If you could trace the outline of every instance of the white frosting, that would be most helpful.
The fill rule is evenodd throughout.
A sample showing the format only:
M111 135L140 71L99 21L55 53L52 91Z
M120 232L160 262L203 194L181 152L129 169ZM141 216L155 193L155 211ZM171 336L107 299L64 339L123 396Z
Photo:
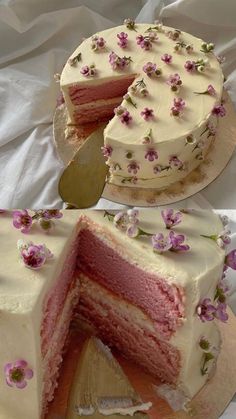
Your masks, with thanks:
M186 312L187 320L170 342L180 350L184 360L181 371L180 384L186 384L188 393L192 395L205 382L205 377L198 376L201 354L197 346L198 335L205 334L217 346L219 342L218 332L213 322L201 323L196 316L194 311L201 296L208 296L213 297L215 287L223 268L225 252L211 240L200 237L200 234L217 234L222 231L222 224L218 216L210 212L195 212L183 215L183 222L174 228L176 232L181 232L187 235L187 242L192 250L183 254L177 254L173 252L163 255L159 255L153 252L151 248L150 240L143 238L138 240L134 239L128 239L124 233L120 233L103 215L103 211L87 211L85 219L78 226L80 211L64 211L64 217L56 222L55 230L48 235L43 232L35 225L26 237L18 230L12 226L12 218L10 214L0 216L1 233L0 296L0 319L1 339L0 350L1 370L7 362L13 362L18 359L25 359L34 372L34 378L28 382L27 387L23 390L8 387L5 382L4 373L0 374L0 396L1 414L10 419L40 418L41 403L43 362L41 355L40 329L42 318L42 306L45 296L58 278L70 246L82 226L88 219L92 229L103 240L116 249L124 258L148 271L157 273L168 281L184 288L186 295ZM36 271L27 269L20 260L17 248L17 240L22 239L31 240L36 244L44 243L54 253L54 258L47 261L43 267ZM164 232L163 222L160 217L160 210L140 211L141 225L143 229L152 232ZM143 315L143 321L147 321Z
M71 102L68 91L69 86L78 85L89 87L133 75L135 77L134 86L137 80L144 79L150 94L144 98L138 95L131 94L133 100L136 104L137 108L123 100L121 104L129 111L133 119L131 124L127 126L121 123L118 116L114 116L105 129L104 134L105 144L113 148L112 154L107 163L110 167L110 182L119 185L163 188L183 178L200 164L199 156L204 158L213 137L208 137L208 132L201 135L210 121L215 127L217 123L216 118L211 116L211 111L214 105L220 103L222 95L223 77L219 64L213 53L206 54L200 51L203 41L183 31L178 40L193 46L193 52L188 55L184 47L180 53L173 52L176 43L165 34L173 28L163 27L163 31L157 33L159 39L152 43L152 49L145 51L137 44L136 39L137 34L148 35L146 31L152 24L136 24L137 32L129 30L123 25L100 32L98 34L106 40L106 49L98 51L91 50L91 38L86 39L76 50L71 57L81 53L81 61L73 66L66 64L61 75L61 86L65 99L70 119L73 123L73 113L76 108ZM113 70L109 62L109 54L113 50L117 55L131 57L133 61L123 70ZM196 61L202 58L208 58L210 64L203 73L196 72L192 74L186 71L184 65L187 60ZM186 103L186 107L181 118L170 116L170 111L174 97L182 97ZM154 166L159 165L164 168L169 165L170 156L177 156L184 164L184 170L173 168L154 174ZM178 94L175 94L166 82L170 74L178 73L183 83ZM148 77L143 71L143 66L148 62L156 63L162 71L161 77ZM81 66L95 64L98 76L87 78L80 73ZM117 45L118 40L116 35L123 31L128 34L128 46L124 50ZM145 107L153 109L155 118L146 122L139 114ZM158 158L151 162L145 158L146 151L152 148L158 152ZM204 92L209 84L213 85L216 91L216 96L197 94L193 92ZM128 166L131 161L135 161L140 166L137 174L128 172ZM161 56L166 53L172 55L172 64L166 64L161 60ZM142 143L144 137L152 129L152 143L148 145ZM186 138L189 134L194 136L195 144L186 144ZM128 159L126 153L131 153L132 157ZM202 147L193 149L198 143ZM138 177L134 184L133 177Z

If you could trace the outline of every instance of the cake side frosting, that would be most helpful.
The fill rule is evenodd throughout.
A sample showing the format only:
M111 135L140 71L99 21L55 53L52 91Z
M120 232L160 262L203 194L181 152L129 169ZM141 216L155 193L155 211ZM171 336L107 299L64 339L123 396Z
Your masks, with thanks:
M223 75L218 61L212 52L203 52L202 47L203 41L189 34L179 31L178 38L174 39L169 35L177 32L172 28L156 26L148 24L136 24L136 31L130 30L124 25L100 32L96 36L105 40L105 47L95 50L90 47L94 44L93 37L86 39L71 56L64 68L61 77L61 86L71 121L78 124L84 122L84 115L87 109L87 122L95 116L98 121L101 108L96 105L97 99L105 99L110 106L111 99L124 97L114 116L107 114L111 119L104 132L104 151L110 170L109 182L119 185L163 188L183 178L200 164L204 158L213 140L217 125L218 113L212 109L221 105L223 82ZM81 74L85 65L95 65L95 76ZM121 66L114 64L110 54L116 54L115 64L119 58L126 57L127 65ZM127 34L127 42L125 47L121 47L118 37L122 34ZM139 39L149 39L154 36L147 49L143 48ZM71 61L80 54L80 60L71 66ZM90 115L92 102L97 111ZM172 113L178 108L180 112L177 116ZM197 65L202 59L203 65ZM175 51L176 45L180 50ZM146 94L140 93L146 90ZM128 81L130 85L127 90Z

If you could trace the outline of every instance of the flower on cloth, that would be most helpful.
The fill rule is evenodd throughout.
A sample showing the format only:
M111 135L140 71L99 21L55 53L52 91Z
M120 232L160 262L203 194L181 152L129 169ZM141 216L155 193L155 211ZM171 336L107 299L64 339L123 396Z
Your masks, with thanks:
M91 66L86 65L81 68L80 72L83 76L88 77L94 77L97 73L97 71L94 64L89 65Z
M102 37L97 36L99 35L96 35L92 36L92 38L91 47L93 51L96 51L104 49L106 46L106 42L104 38Z
M113 150L113 148L109 145L103 145L105 146L101 147L103 155L105 155L103 156L107 158L111 157Z
M17 245L20 255L21 258L26 267L32 269L36 270L41 268L45 263L48 259L52 259L53 255L49 249L43 244L41 244L37 245L32 242L25 242L22 240L18 240Z
M226 266L232 268L230 269L236 270L236 249L234 249L230 251L227 255L225 259L225 264Z
M161 58L162 61L167 64L171 64L172 62L172 55L166 53L162 55Z
M186 105L185 101L181 98L174 98L172 107L171 108L171 114L174 116L181 116Z
M145 155L145 159L146 159L151 162L155 160L156 159L158 159L158 155L157 151L153 149L149 149L149 151L148 149Z
M213 115L217 117L224 117L226 114L226 110L223 104L219 104L221 105L215 105L212 110L211 112L212 114Z
M170 87L172 91L177 92L179 91L180 87L182 84L182 80L180 79L180 75L177 73L169 75L169 76L166 82Z
M27 385L27 381L33 378L33 371L32 369L28 367L28 363L24 360L19 359L14 362L5 364L4 369L5 379L8 386L12 387L16 386L18 389L22 389L26 387Z
M154 112L153 109L151 109L146 107L142 110L144 111L141 111L140 115L147 121L152 118L154 117L153 112Z
M30 215L26 209L24 210L19 210L13 211L13 224L16 228L21 230L22 233L27 233L30 231L33 221L32 217Z
M129 173L136 174L139 172L137 171L141 169L140 168L139 164L135 161L131 161L128 165L127 168Z
M117 70L118 69L122 70L128 66L132 60L131 61L131 57L127 57L125 56L121 57L116 54L116 53L112 51L109 55L109 62L113 70Z
M161 68L160 70L157 66L157 64L151 62L147 62L143 67L143 71L150 77L154 75L154 76L159 77L162 73Z
M117 35L118 40L119 38L118 45L122 48L126 48L128 43L128 34L124 32L119 33Z
M174 211L173 209L169 208L166 209L161 211L161 215L164 221L166 228L169 229L179 224L182 220L183 214L180 212L179 211L175 212Z

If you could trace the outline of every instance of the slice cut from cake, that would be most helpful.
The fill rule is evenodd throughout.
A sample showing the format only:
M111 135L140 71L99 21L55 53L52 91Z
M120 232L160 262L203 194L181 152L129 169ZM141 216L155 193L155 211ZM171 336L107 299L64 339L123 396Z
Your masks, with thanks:
M74 313L94 328L96 335L106 344L119 350L126 358L131 360L153 376L182 391L188 398L192 398L205 383L215 364L220 347L220 339L216 319L227 321L225 298L227 286L221 281L225 262L235 269L235 253L231 253L225 260L225 249L219 246L229 241L226 234L221 232L224 228L219 216L210 211L176 212L161 213L159 209L129 213L107 214L102 211L64 211L61 219L56 220L54 229L47 234L35 220L27 235L14 228L12 213L0 214L1 236L0 256L2 261L0 268L0 358L1 362L0 393L1 419L42 419L58 383L59 371L65 349L69 325ZM19 226L19 222L14 221L14 225Z
M91 417L102 418L103 415L116 418L120 417L120 414L133 416L134 412L147 411L151 407L151 403L142 403L140 398L131 385L120 366L113 356L109 348L104 345L99 339L93 338L88 338L84 345L83 351L81 355L77 369L74 376L74 384L70 393L70 398L68 406L67 419L76 419L81 416L90 414ZM141 414L134 416L141 419L147 417Z
M110 121L104 131L104 152L110 172L109 182L121 186L152 188L164 188L185 177L200 164L208 151L215 134L218 118L226 113L222 101L223 75L217 58L213 53L213 44L208 44L189 34L163 25L134 24L133 29L127 24L105 30L83 41L71 56L62 71L60 83L68 113L68 123L78 125L88 124L94 121Z

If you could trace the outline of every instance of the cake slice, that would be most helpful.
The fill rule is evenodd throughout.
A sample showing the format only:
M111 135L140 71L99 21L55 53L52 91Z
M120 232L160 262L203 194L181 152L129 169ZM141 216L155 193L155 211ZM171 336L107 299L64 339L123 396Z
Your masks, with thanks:
M1 214L0 283L0 326L1 330L0 357L2 368L0 376L0 419L40 419L44 417L57 385L71 319L75 315L91 326L101 340L137 364L150 374L184 393L188 398L192 398L206 382L214 367L220 347L220 337L217 326L217 319L227 321L226 304L227 287L222 276L225 262L235 269L235 250L225 260L226 250L219 246L229 241L226 235L222 233L224 227L219 216L209 211L195 211L187 213L171 212L163 213L158 209L130 213L106 214L102 211L64 211L61 219L56 220L54 229L47 234L40 227L40 222L35 222L26 236L12 225L12 213Z

